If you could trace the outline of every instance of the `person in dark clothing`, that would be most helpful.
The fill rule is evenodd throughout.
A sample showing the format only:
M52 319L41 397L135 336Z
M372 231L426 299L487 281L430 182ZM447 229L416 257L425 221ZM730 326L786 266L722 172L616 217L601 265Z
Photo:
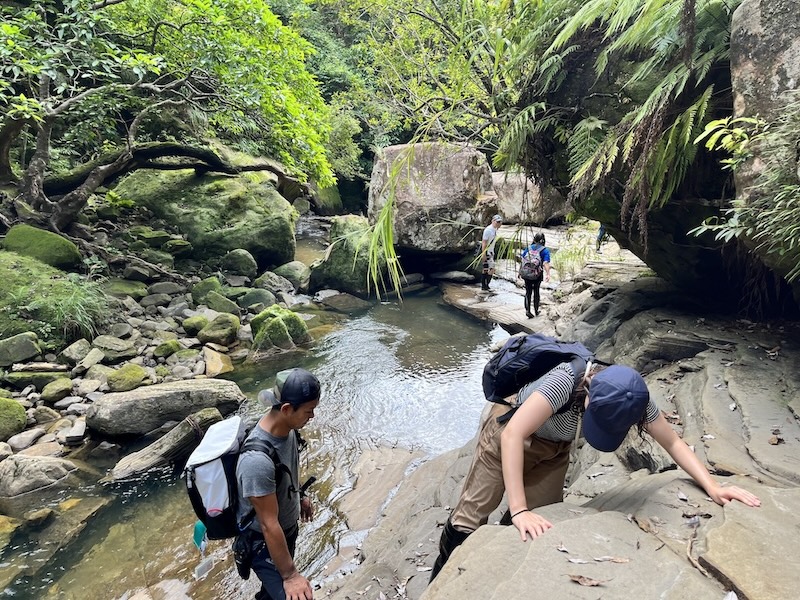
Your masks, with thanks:
M545 236L542 232L538 232L534 236L532 244L522 252L521 258L524 263L530 253L539 253L542 265L542 277L535 280L524 279L525 287L525 305L526 317L531 318L535 316L531 312L531 296L533 293L533 306L535 315L538 316L540 303L540 287L543 280L549 282L550 280L550 252L545 246L546 241Z
M236 470L240 493L238 518L241 523L254 509L255 516L242 534L251 548L252 568L262 583L261 589L256 596L256 600L313 600L313 592L309 581L298 570L294 562L294 554L298 531L298 520L310 521L313 516L313 506L298 482L299 464L299 437L295 433L313 417L320 398L320 383L314 375L304 369L297 368L277 373L275 390L261 390L258 398L270 408L260 419L248 438L264 440L274 447L281 464L286 470L279 479L275 462L265 453L248 449L240 455Z

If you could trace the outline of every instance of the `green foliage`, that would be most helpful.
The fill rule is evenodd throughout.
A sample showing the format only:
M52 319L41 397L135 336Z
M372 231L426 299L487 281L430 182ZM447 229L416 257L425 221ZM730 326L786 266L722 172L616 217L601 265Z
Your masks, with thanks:
M605 137L572 177L573 196L584 197L605 186L622 172L626 179L621 214L622 223L636 223L646 243L646 216L648 210L663 206L679 188L696 156L694 141L708 120L712 109L713 79L711 71L714 66L725 65L728 58L730 21L737 2L732 5L713 0L695 1L694 35L683 35L686 24L682 19L684 0L663 0L655 3L642 0L622 0L611 3L599 0L590 0L569 21L555 39L550 51L560 49L582 31L599 26L604 36L604 43L595 63L597 77L613 74L615 58L647 53L651 56L640 63L624 85L632 86L655 77L655 84L646 99L632 105L615 126L607 130Z
M304 62L314 49L291 28L282 25L263 0L128 0L97 6L91 0L44 1L3 6L0 30L0 80L0 120L50 121L55 125L53 141L75 146L72 158L84 159L108 145L124 145L137 135L152 139L197 139L210 133L249 142L252 147L279 159L291 169L311 176L324 185L333 181L324 146L329 131L326 106Z
M33 331L50 347L57 347L81 337L94 338L98 328L111 314L111 304L109 299L102 291L97 283L84 280L74 274L67 275L38 261L7 252L0 252L0 273L3 277L4 285L0 291L0 336L5 337L26 331Z
M720 161L723 167L734 171L752 157L750 146L751 141L762 134L765 129L765 124L762 119L748 117L728 118L713 120L707 124L704 131L694 141L695 145L703 141L706 149L713 151L724 151L732 156Z

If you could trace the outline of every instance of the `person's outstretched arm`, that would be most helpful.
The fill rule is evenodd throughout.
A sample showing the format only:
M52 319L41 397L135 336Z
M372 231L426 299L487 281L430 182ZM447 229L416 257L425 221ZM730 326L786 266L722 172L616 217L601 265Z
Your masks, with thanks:
M539 515L528 510L523 478L524 448L524 440L538 430L553 413L553 409L547 399L540 392L534 391L517 410L501 433L501 450L503 478L507 494L512 522L519 531L522 540L526 541L528 533L532 539L552 527L551 523Z
M753 508L761 505L759 498L750 492L736 486L722 486L711 476L706 468L683 440L674 431L661 413L658 418L646 426L646 430L668 453L679 466L695 480L717 504L724 505L733 500L737 500Z

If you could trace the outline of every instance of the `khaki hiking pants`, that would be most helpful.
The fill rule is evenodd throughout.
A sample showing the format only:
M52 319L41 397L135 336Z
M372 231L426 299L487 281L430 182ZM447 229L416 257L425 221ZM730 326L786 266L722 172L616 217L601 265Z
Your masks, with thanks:
M501 502L505 490L503 479L501 461L500 436L505 424L498 424L496 418L508 411L508 407L498 403L493 408L481 428L477 445L471 466L465 478L460 498L450 517L451 522L459 531L470 532L487 523L489 516ZM569 461L570 441L554 442L531 436L524 441L524 466L523 478L528 508L531 509L562 501L564 483Z

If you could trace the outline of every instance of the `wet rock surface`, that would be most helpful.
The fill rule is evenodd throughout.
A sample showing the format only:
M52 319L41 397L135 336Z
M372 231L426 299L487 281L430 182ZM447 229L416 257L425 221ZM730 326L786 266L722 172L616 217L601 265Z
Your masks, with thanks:
M794 597L800 583L795 553L800 467L800 431L795 413L800 392L800 340L795 324L762 324L697 316L688 311L684 297L657 278L632 279L638 271L623 263L617 275L598 282L599 274L613 272L615 266L591 264L576 277L547 293L542 305L547 308L536 331L555 332L586 341L603 360L633 365L644 371L653 398L668 420L722 484L745 487L762 498L761 508L750 508L735 502L722 507L711 501L653 440L642 441L633 433L614 454L599 453L584 443L568 475L565 502L538 510L555 525L536 541L523 543L514 527L496 527L505 504L455 552L433 585L427 586L431 567L437 555L440 530L456 500L472 456L474 443L427 462L407 477L357 554L361 565L343 580L327 581L322 592L331 598L379 597L429 600L493 598L721 598L733 590L739 599L766 600ZM445 301L489 322L502 315L503 294L521 305L520 293L504 281L495 293L497 307L475 307L476 287L442 284ZM514 332L513 322L503 326Z

